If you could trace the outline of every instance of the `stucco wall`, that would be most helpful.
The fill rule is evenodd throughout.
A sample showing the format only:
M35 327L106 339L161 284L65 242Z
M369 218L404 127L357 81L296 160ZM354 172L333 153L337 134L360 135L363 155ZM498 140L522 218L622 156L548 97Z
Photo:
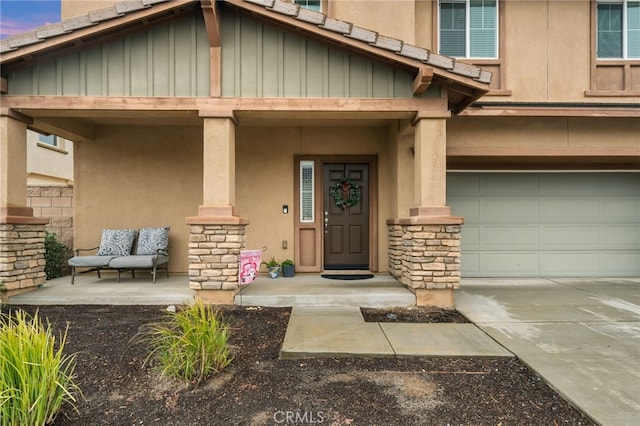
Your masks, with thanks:
M392 197L391 193L392 169L390 163L388 130L383 127L272 127L239 127L236 133L237 182L236 193L238 214L251 220L247 230L247 249L258 249L268 247L265 256L279 259L294 258L294 178L294 154L333 155L378 155L378 257L379 271L387 271L387 238L386 219L392 217ZM281 208L285 204L289 206L289 214L283 214ZM288 249L282 249L282 240L288 241Z
M99 129L96 142L76 144L75 159L76 206L75 211L75 247L93 247L99 244L102 229L170 225L170 272L182 273L188 270L187 250L189 237L185 217L197 215L198 206L202 204L202 134L201 129L165 127L158 128L117 126ZM247 248L258 249L267 246L266 256L274 256L281 260L294 257L294 154L343 155L378 155L379 208L377 225L379 238L378 255L379 271L387 270L387 238L386 219L394 216L391 190L392 172L388 129L384 127L239 127L236 131L236 186L237 214L251 221L246 230ZM284 204L289 205L289 213L285 215L281 211ZM288 249L282 249L282 240L288 241Z
M492 155L554 156L562 155L585 156L593 155L608 156L640 155L638 140L640 133L640 120L632 118L547 117L459 117L448 122L447 131L447 155Z
M94 247L99 245L102 228L134 228L170 225L170 259L169 268L171 272L187 273L189 230L185 222L186 216L195 216L202 199L202 129L192 127L160 127L111 126L99 128L96 133L96 141L89 143L79 143L75 145L75 243L75 247Z

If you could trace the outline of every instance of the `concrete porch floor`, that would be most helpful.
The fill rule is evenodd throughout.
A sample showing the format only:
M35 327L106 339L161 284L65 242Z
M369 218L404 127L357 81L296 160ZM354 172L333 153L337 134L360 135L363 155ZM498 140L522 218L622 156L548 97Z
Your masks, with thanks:
M243 287L235 298L235 304L243 306L255 305L288 307L293 306L341 306L366 307L410 306L416 303L415 295L388 274L375 274L373 278L365 280L334 280L323 278L318 274L297 274L292 278L282 278L272 279L262 275L255 282ZM143 271L137 272L134 279L127 273L122 274L120 283L117 282L117 274L105 270L99 279L95 272L76 276L75 284L71 285L71 276L50 280L35 290L13 296L9 300L9 304L26 305L82 304L91 305L174 305L193 300L195 292L189 288L189 276L172 274L168 279L163 273L159 273L155 285L151 281L151 276Z

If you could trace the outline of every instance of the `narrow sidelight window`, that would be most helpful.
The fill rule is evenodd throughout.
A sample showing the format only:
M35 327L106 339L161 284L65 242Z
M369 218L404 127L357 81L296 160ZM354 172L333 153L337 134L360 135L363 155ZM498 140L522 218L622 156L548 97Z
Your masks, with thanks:
M300 161L300 221L308 223L315 221L314 214L314 161Z

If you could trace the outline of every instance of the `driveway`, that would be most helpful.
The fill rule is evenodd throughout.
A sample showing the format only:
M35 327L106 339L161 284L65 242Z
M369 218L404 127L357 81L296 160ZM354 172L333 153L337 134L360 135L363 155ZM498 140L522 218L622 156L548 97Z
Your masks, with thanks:
M621 425L640 424L640 278L589 279L555 278L551 279L464 279L461 288L456 295L456 306L458 310L534 370L557 391L596 422L603 425Z

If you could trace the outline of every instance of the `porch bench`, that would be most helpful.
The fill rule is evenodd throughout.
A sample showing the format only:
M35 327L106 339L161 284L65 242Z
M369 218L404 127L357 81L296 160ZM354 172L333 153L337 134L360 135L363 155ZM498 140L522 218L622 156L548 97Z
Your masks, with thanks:
M168 268L169 257L168 252L168 238L169 226L157 228L143 228L139 230L125 229L114 230L110 229L103 229L100 246L87 249L74 249L76 255L68 260L72 273L72 285L75 281L76 268L88 268L86 272L96 271L100 279L100 271L109 269L118 271L118 283L121 279L121 272L130 271L135 279L135 270L150 269L152 273L152 280L155 285L158 269L164 269L169 277ZM96 255L81 255L81 252L92 251L98 250Z

